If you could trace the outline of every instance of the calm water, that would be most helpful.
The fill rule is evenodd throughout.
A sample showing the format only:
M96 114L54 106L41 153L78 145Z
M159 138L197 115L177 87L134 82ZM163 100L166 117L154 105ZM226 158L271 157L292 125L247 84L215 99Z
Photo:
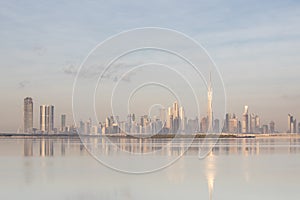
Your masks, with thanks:
M212 152L204 159L198 159L198 148L199 140L194 141L190 148L180 159L170 166L153 173L135 175L118 172L107 167L100 163L87 152L78 138L0 138L0 199L112 199L199 199L275 199L300 199L300 138L267 138L245 139L222 139L217 143ZM129 156L124 155L120 152L125 151L133 153L143 153L142 159L147 163L159 163L162 159L175 158L183 153L187 143L184 139L173 142L169 140L146 140L120 139L114 138L113 144L101 143L102 157L121 165L125 163L133 167L139 163ZM155 156L145 154L154 150L159 150L167 145L167 147ZM100 139L92 138L89 142L98 144Z

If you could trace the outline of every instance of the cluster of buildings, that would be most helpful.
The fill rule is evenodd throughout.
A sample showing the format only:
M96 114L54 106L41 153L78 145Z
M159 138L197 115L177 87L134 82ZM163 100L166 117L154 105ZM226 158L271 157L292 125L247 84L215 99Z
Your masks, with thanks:
M128 115L126 121L120 121L118 116L111 116L106 118L105 122L100 123L96 126L92 126L92 122L90 119L86 122L80 122L79 132L85 134L152 134L186 133L196 133L219 132L219 119L213 119L212 98L212 88L210 82L208 89L208 109L207 116L202 118L200 123L198 118L192 119L187 120L185 113L184 107L179 105L177 101L174 102L172 106L167 109L161 108L159 116L154 116L153 119L148 115L144 115L139 118L138 119L134 113Z
M33 99L30 97L26 97L24 100L24 117L23 132L26 133L76 133L76 129L75 126L67 126L66 123L66 115L64 114L61 115L61 121L60 128L55 128L54 123L54 106L52 105L42 105L40 106L39 129L33 127Z
M253 113L249 114L248 106L245 106L243 116L242 114L242 118L240 121L238 118L235 114L227 113L225 117L224 124L224 128L223 126L222 132L227 133L246 133L244 134L250 133L257 134L261 133L265 134L270 133L276 133L275 126L275 122L271 120L269 124L262 124L261 126L261 121L259 116L258 115Z
M120 121L119 116L114 116L106 117L105 122L99 123L98 126L92 126L92 122L91 119L85 122L81 121L80 123L79 132L87 134L114 134L118 133L135 134L162 134L169 133L186 132L187 128L187 120L185 116L184 108L179 106L177 102L174 102L172 107L169 107L167 111L164 108L160 109L159 116L154 116L152 120L151 116L145 115L138 117L133 113L127 115L126 121Z
M184 107L179 105L177 101L174 102L172 106L167 109L161 108L158 116L151 117L147 115L145 115L138 117L133 113L128 115L125 121L120 120L119 116L112 116L106 117L105 121L95 124L93 124L91 119L85 121L80 121L78 127L66 125L66 114L61 115L60 129L55 128L54 123L54 105L40 105L40 125L39 129L33 127L33 101L31 97L26 97L24 100L24 133L68 133L73 134L78 132L82 134L152 134L187 133L187 134L200 133L218 133L221 131L224 133L263 134L276 133L275 124L273 120L268 124L262 124L259 115L249 112L248 106L245 106L241 120L235 114L227 113L222 125L219 120L213 118L212 95L212 89L211 84L209 84L208 91L208 101L207 116L203 117L199 120L197 116L195 119L187 119L185 112ZM287 133L300 133L300 122L297 130L297 121L290 113L288 116L288 128Z

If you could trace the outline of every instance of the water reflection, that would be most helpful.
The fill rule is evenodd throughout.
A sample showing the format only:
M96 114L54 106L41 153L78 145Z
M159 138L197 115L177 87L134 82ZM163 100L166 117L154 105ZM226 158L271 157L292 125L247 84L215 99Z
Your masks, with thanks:
M22 139L23 141L24 146L23 151L23 156L27 157L34 156L46 157L57 156L65 156L67 151L68 156L70 154L78 155L79 152L80 154L85 153L85 150L84 145L82 145L79 139L69 138L52 138L42 137L40 138L26 138Z
M213 190L214 186L214 182L216 173L216 162L215 157L212 152L207 156L207 158L205 160L205 172L207 180L208 185L209 199L210 200L212 200Z
M202 160L197 160L200 139L195 140L181 160L165 170L143 176L128 176L116 173L112 170L103 168L91 159L79 139L74 137L55 138L51 137L35 138L11 138L4 140L0 140L0 153L6 151L6 155L16 154L21 157L23 164L20 168L13 168L18 165L20 157L6 160L2 164L2 174L3 180L11 178L30 186L39 192L39 186L49 182L49 191L64 194L61 196L73 199L116 199L116 197L132 199L155 199L154 190L158 194L170 193L171 199L183 199L179 191L189 191L192 198L211 199L217 198L218 192L226 199L241 199L250 189L259 191L268 189L269 199L276 199L275 191L280 191L286 194L298 195L296 188L299 183L298 167L300 163L297 159L298 155L288 155L300 153L300 138L294 138L220 139L206 158ZM162 156L174 156L181 155L187 146L184 139L171 141L166 139L143 139L111 138L113 144L102 138L88 138L89 142L97 146L102 153L114 159L121 160L120 151L143 153L160 150ZM151 162L155 162L162 157L150 157ZM235 191L238 196L230 197L230 190ZM65 190L65 185L71 185L69 191ZM135 164L131 159L125 160ZM64 159L56 158L65 155ZM1 187L9 187L4 183ZM12 169L10 173L5 172L9 169ZM276 156L266 156L274 153ZM289 172L285 171L288 166ZM77 156L87 156L81 158ZM178 193L174 192L174 187Z
M111 155L120 152L126 152L138 154L146 154L158 150L160 155L170 156L191 155L197 155L199 148L199 144L202 141L196 140L191 144L187 143L186 144L184 139L169 140L167 139L143 139L113 138L109 141L103 138L86 138L87 142L94 145L103 155ZM250 155L255 155L275 153L300 153L300 139L296 138L289 138L277 140L272 138L261 138L259 139L220 139L219 141L212 150L213 155L227 155L240 154L246 157ZM75 154L79 153L82 154L86 153L84 146L78 138L69 137L61 138L41 137L43 138L26 138L22 139L24 144L23 152L23 156L27 157L30 156L39 156L43 157L54 156L63 156L67 154ZM212 144L200 144L203 145L211 146Z

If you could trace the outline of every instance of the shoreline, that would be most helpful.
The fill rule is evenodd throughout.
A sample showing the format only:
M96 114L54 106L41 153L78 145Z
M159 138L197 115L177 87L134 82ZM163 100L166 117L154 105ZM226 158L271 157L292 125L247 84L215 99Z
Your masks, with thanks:
M114 138L143 139L162 139L183 138L181 139L188 138L233 138L231 139L237 138L235 139L244 138L300 138L300 134L290 134L286 133L270 134L240 134L228 133L214 134L210 134L208 135L199 133L195 134L166 134L148 135L144 135L138 134L134 135L116 134L96 135L92 134L88 135L82 135L65 133L45 134L39 134L17 133L0 133L0 138L18 137L19 138L33 138L31 137L40 138L64 138L69 137L73 138L88 137L98 138L109 137Z

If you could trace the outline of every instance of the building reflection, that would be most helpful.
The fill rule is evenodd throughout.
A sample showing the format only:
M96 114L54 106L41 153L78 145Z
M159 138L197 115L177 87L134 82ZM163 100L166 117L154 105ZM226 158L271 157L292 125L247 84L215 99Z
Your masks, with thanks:
M53 144L53 140L43 139L41 140L40 141L40 156L43 157L48 156L52 156L54 155Z
M39 137L35 138L25 138L24 141L23 155L27 157L28 156L34 156L45 157L58 156L73 155L71 154L77 155L81 155L83 151L85 154L85 148L84 146L79 139L80 138L62 138Z
M212 150L205 160L205 173L208 185L209 199L210 200L212 200L213 195L214 183L216 172L216 162L215 155L214 157Z
M23 155L26 156L33 156L33 143L31 139L25 139L24 142L24 148Z
M83 155L87 152L83 143L85 143L90 148L92 148L103 155L111 155L120 152L126 152L130 154L141 154L154 153L158 155L173 156L179 156L184 154L189 155L198 155L199 144L206 146L197 140L187 142L185 139L154 139L148 138L144 139L140 138L130 138L114 137L110 138L100 137L90 137L82 138L83 144L80 139L76 137L55 138L47 137L38 137L34 138L25 138L24 141L23 156L39 156L43 157L54 156L61 156L73 154L76 155ZM213 145L212 152L214 156L223 155L230 155L239 154L244 156L255 155L285 152L290 153L299 153L300 148L298 148L300 141L299 139L292 139L288 138L285 142L278 143L274 140L270 138L250 139L242 138L244 139L229 139L219 140L219 142ZM209 147L213 144L207 144Z

